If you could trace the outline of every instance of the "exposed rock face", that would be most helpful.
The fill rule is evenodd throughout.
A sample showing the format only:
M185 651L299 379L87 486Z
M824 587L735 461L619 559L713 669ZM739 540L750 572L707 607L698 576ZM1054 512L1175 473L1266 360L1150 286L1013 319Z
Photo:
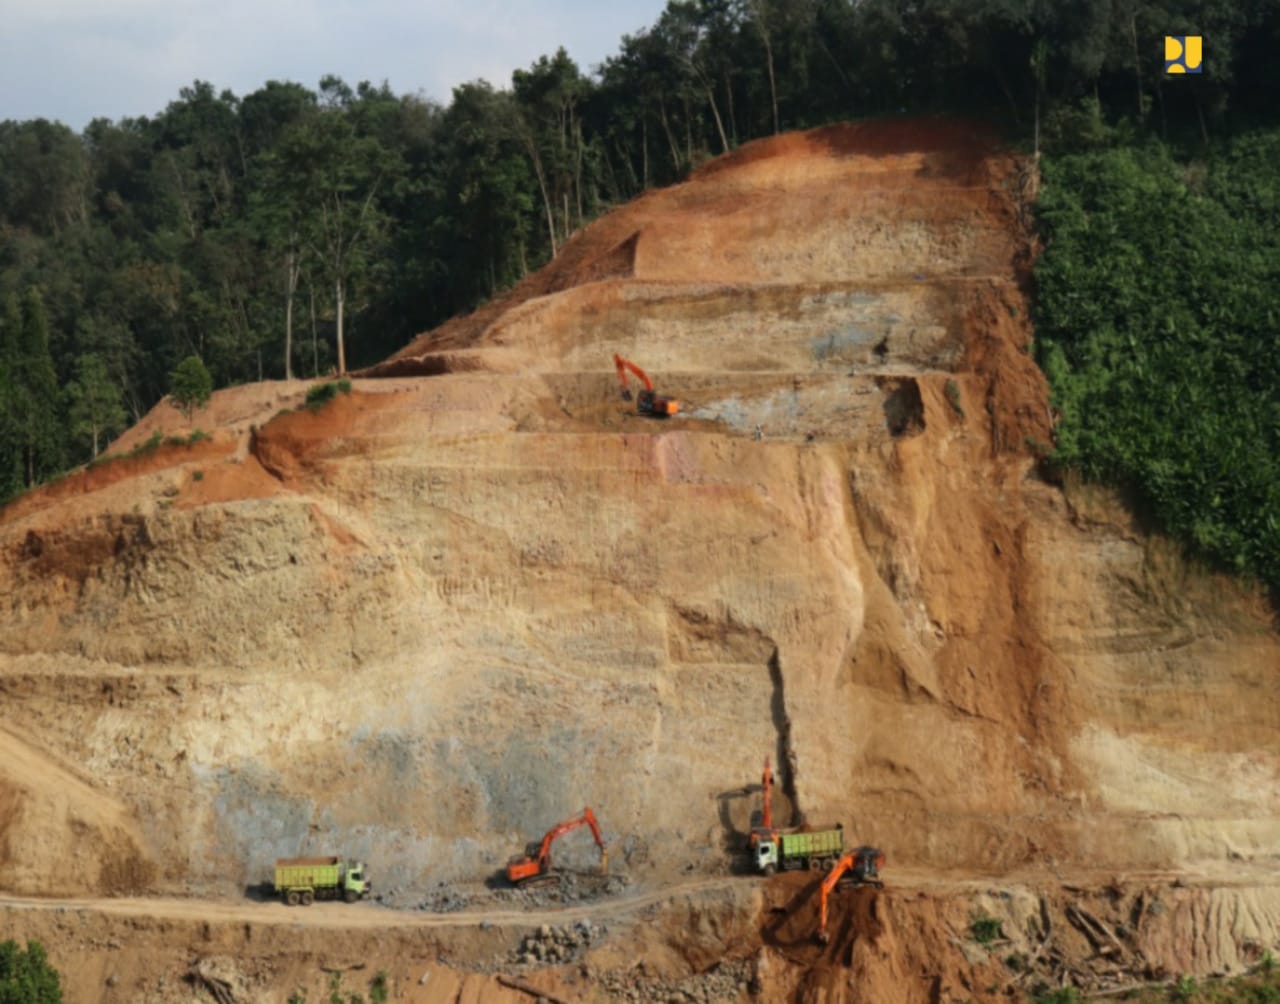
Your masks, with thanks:
M196 421L216 437L96 469L20 501L0 516L0 686L24 752L0 773L0 834L7 890L150 888L233 892L266 878L275 855L341 852L369 859L375 883L405 887L485 875L553 823L591 805L617 843L612 866L652 880L718 867L749 825L762 757L782 765L778 818L834 822L920 874L1182 867L1275 857L1279 643L1261 603L1186 567L1099 494L1043 482L1028 443L1051 439L1047 391L1029 356L1018 161L966 126L915 122L832 128L756 143L583 229L555 262L503 299L421 338L320 411L277 412L302 400L302 382L223 391ZM683 404L680 417L661 424L618 401L612 353L634 359ZM49 811L37 777L54 760L76 765L77 778ZM179 427L177 412L162 404L118 448ZM578 833L556 847L560 862L594 865L594 847ZM127 880L103 877L125 857Z

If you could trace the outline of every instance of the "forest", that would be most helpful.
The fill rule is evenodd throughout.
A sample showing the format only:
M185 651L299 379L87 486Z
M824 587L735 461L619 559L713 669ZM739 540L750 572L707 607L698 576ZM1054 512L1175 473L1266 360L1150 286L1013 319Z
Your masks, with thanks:
M621 39L616 54L585 70L560 50L515 73L504 87L478 80L456 88L446 103L328 76L315 86L275 80L242 97L197 80L155 115L92 122L80 133L50 120L0 121L0 500L87 461L172 389L174 375L194 356L218 385L340 372L381 359L420 332L493 296L548 260L574 231L601 213L750 139L838 120L929 113L993 120L1016 145L1042 156L1044 254L1037 269L1037 352L1054 385L1059 462L1131 487L1152 504L1158 522L1224 564L1277 582L1280 547L1280 385L1275 318L1280 312L1275 119L1280 0L671 0L653 26ZM1203 73L1165 75L1163 37L1203 36Z

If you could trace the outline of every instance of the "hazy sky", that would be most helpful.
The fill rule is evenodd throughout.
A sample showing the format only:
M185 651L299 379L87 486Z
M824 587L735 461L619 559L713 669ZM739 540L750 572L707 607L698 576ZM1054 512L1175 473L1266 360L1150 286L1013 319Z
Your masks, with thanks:
M621 36L654 23L666 0L285 0L0 0L0 119L55 118L80 131L95 116L115 119L157 114L196 78L243 96L271 79L292 80L315 89L321 76L332 72L353 86L361 80L387 81L396 94L420 92L445 104L454 85L481 77L507 87L512 72L563 45L586 72L617 50Z

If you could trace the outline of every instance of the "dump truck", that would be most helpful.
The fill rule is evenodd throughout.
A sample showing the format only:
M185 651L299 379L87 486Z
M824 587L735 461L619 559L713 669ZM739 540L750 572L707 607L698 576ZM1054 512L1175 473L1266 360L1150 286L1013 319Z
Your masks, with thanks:
M309 905L316 899L342 899L349 903L368 897L372 882L366 879L364 864L334 856L278 859L275 864L275 887L283 902L290 906Z
M772 875L778 871L805 868L812 870L830 870L840 858L844 849L844 836L842 823L826 829L775 830L755 842L755 862L757 870L767 875Z

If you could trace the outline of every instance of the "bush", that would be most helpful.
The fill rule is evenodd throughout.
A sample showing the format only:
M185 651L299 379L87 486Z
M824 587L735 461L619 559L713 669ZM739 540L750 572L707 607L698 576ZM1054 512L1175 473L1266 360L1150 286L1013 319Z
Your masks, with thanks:
M1000 919L976 913L971 919L970 932L972 939L979 944L986 945L990 944L1003 936L1002 923Z
M1074 987L1063 987L1052 989L1043 989L1033 995L1032 1000L1033 1004L1080 1004L1081 999L1078 990Z
M318 409L331 400L340 392L344 394L350 393L352 386L350 380L345 378L337 381L314 385L307 391L305 403L306 407L314 411Z
M0 943L0 1004L61 1004L62 994L59 974L49 963L44 950L39 942L29 941L25 950L19 948L16 942L10 940Z

